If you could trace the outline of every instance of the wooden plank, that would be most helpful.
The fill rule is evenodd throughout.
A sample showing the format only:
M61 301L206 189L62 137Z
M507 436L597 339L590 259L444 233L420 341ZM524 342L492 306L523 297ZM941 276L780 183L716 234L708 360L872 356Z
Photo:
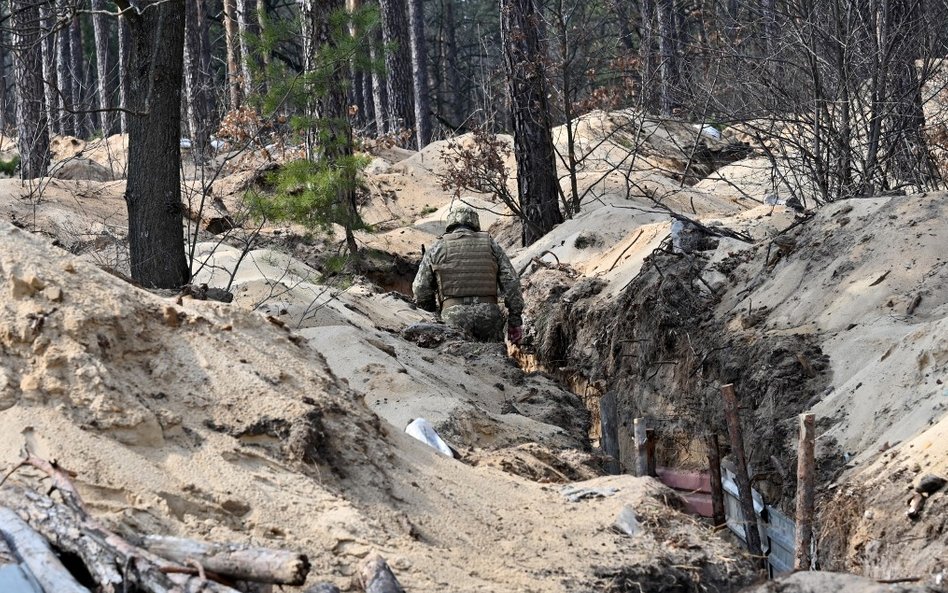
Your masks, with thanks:
M600 399L601 448L607 459L603 465L604 471L609 474L615 475L621 472L619 459L620 455L618 441L618 418L616 393L607 391Z
M796 523L796 541L794 559L794 570L809 570L811 566L811 550L813 531L813 521L815 502L815 415L811 413L806 413L799 416L799 436L797 478Z
M724 497L718 437L717 433L709 433L706 437L706 444L709 468L710 491L712 502L712 516L713 522L716 528L720 528L726 524L726 517L724 501Z
M756 514L754 508L751 487L738 412L738 405L736 393L732 384L726 384L721 387L726 417L732 450L736 460L736 477L741 505L746 540L750 553L763 559L762 549Z

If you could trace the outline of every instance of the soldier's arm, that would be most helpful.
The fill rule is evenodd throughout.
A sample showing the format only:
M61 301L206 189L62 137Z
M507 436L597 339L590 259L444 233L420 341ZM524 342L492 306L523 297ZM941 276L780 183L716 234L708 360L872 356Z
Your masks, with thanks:
M419 266L419 269L414 279L412 286L413 293L416 304L422 309L433 312L437 310L437 281L433 270L431 267L431 257L434 247L425 253Z
M491 247L498 264L498 280L508 313L508 325L512 327L518 327L522 325L522 316L524 304L519 276L505 252L496 242L492 240Z

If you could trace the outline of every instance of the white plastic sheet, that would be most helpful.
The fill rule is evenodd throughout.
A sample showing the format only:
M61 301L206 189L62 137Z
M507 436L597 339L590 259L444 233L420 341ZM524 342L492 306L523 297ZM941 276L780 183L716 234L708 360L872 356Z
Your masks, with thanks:
M409 424L405 430L406 433L418 440L425 443L445 455L453 458L453 453L451 449L438 434L430 423L430 422L423 418L416 418Z

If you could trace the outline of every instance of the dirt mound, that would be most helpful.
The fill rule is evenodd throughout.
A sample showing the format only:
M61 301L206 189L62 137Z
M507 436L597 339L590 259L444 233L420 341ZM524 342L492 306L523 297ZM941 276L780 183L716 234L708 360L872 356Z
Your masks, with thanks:
M794 487L796 413L811 409L818 417L818 468L824 485L841 475L839 489L848 490L869 480L866 504L880 509L873 520L854 513L849 523L861 526L850 535L828 532L826 545L848 559L833 567L887 578L924 560L926 570L942 570L936 556L946 548L939 543L933 555L908 546L882 544L868 556L863 548L871 541L893 541L890 533L928 533L921 542L938 542L943 529L934 523L882 520L904 513L904 485L920 472L945 472L935 450L938 423L946 414L940 379L948 369L944 336L948 310L948 268L938 246L948 241L945 200L937 195L855 200L829 205L797 225L782 206L765 206L718 220L753 237L751 244L720 237L716 248L690 254L672 253L649 225L628 228L602 256L566 255L558 265L550 256L527 268L528 322L534 343L523 355L589 389L593 408L600 395L615 396L618 406L618 454L621 460L630 457L629 427L633 416L642 415L660 427L659 458L681 464L705 464L703 447L695 438L711 418L722 433L718 387L733 382L739 394L754 483L771 503L782 501L788 509ZM602 234L600 227L577 218L576 236ZM892 448L900 462L878 467L880 452ZM839 502L826 505L823 517L833 517Z
M590 480L601 475L601 460L579 450L556 450L534 443L529 443L510 448L492 451L476 452L464 460L474 465L498 468L508 473L541 483L563 483Z
M58 163L52 167L49 174L52 177L65 180L74 180L97 181L104 182L113 180L113 174L105 167L90 159L79 157L71 157Z

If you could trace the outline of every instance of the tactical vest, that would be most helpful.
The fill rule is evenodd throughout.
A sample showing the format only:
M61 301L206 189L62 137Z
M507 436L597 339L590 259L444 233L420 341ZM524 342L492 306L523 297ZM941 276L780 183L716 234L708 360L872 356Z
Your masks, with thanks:
M482 231L473 233L451 233L443 236L444 252L443 260L432 266L437 278L441 299L481 296L486 297L497 297L498 265L492 250L490 236Z

